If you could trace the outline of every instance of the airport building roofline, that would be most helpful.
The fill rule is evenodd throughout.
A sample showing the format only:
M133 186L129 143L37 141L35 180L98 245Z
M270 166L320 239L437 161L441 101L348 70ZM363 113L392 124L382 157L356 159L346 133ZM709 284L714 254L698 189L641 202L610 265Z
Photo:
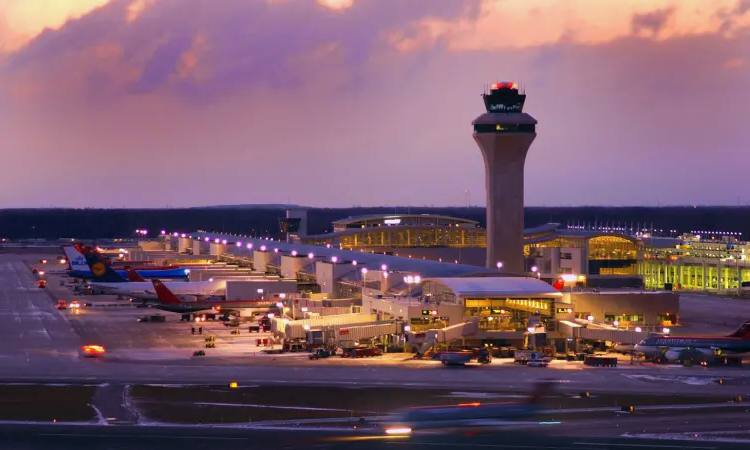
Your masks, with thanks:
M484 269L477 266L427 260L422 260L386 255L339 249L316 245L283 242L224 233L198 232L187 233L196 239L210 238L210 242L214 242L214 239L227 240L228 249L231 254L238 256L257 250L262 246L266 246L267 251L273 252L275 248L281 253L288 254L294 250L301 254L313 253L316 257L322 257L328 260L335 256L340 260L357 261L357 268L365 267L369 270L379 270L384 263L389 271L399 271L419 273L423 278L475 276L484 274L493 275L499 275L499 272L489 269ZM249 250L245 245L253 243L253 249ZM235 242L241 242L242 246L236 246Z
M483 278L452 277L448 278L428 278L422 283L435 282L448 288L458 297L561 297L562 293L556 290L549 283L530 277L503 277Z
M414 218L420 218L427 219L429 218L447 220L463 223L472 224L478 224L479 222L473 220L462 218L436 214L410 214L369 214L356 216L352 216L334 221L333 225L345 225L360 222L384 219Z

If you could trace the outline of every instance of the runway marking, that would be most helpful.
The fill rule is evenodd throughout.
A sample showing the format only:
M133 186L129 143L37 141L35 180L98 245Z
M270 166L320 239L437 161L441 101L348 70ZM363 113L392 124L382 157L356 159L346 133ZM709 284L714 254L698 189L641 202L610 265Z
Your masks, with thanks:
M635 447L658 448L669 448L692 449L702 449L706 450L711 449L717 449L718 447L693 446L677 445L666 445L644 444L637 444L615 443L609 443L605 444L588 442L574 442L573 445L597 445L601 446L602 445L622 447Z

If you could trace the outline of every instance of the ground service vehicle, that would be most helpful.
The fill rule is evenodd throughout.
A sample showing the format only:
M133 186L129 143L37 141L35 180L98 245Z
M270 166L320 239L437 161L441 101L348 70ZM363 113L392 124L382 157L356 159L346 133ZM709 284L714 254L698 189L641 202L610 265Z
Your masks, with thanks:
M350 348L352 349L347 349L342 353L342 357L350 357L354 358L361 357L366 357L381 356L383 352L377 348Z
M334 353L326 349L321 348L317 348L309 356L310 360L316 360L320 358L326 358L334 355Z
M528 366L533 367L547 367L549 363L548 361L542 358L534 358L528 361Z

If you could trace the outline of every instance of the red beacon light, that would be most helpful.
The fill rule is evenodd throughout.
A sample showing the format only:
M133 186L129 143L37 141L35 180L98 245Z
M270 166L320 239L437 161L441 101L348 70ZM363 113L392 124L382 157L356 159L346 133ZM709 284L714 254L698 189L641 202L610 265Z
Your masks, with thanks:
M494 90L505 89L518 89L518 85L514 82L497 82L492 85L492 89Z

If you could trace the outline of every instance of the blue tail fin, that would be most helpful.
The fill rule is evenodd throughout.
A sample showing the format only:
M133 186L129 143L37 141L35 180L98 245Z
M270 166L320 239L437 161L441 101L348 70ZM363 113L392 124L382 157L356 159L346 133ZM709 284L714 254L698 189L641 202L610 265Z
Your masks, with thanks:
M93 251L82 247L77 247L77 250L84 256L92 274L92 280L98 282L126 282L128 281L112 269L110 265L106 262L97 254Z

